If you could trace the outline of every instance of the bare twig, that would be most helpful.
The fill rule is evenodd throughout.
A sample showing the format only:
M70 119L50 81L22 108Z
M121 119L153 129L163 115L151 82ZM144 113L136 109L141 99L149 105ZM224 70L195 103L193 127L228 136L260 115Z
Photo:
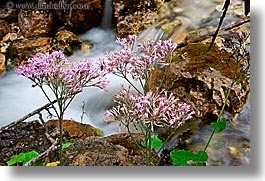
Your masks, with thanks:
M25 164L23 165L26 166L31 166L45 157L46 157L53 151L58 149L59 147L56 145L59 143L59 139L57 138L51 146L45 151L38 156L32 159L28 162Z
M183 47L187 46L190 43L195 43L200 42L214 35L215 31L208 33L197 38L193 40L187 40L183 42L178 44L177 49ZM227 31L240 26L246 23L250 22L250 18L248 16L248 18L241 20L229 25L225 26L221 28L220 27L220 31Z
M48 133L48 129L45 123L45 122L42 117L42 115L39 111L38 115L39 113L39 119L42 124L42 125L45 129L45 133L44 133L47 139L52 143L55 141Z
M210 50L211 48L214 44L216 38L220 29L224 19L226 15L226 13L228 9L230 4L230 0L226 0L222 9L223 9L223 12L221 18L220 16L220 20L217 28L213 35L211 43L209 47Z
M43 110L48 108L50 106L57 102L55 99L54 101L53 101L50 103L48 103L41 107L35 110L24 116L16 121L15 121L8 125L1 128L0 129L0 133L1 133L5 130L7 130L16 125L35 115L36 114L37 114Z

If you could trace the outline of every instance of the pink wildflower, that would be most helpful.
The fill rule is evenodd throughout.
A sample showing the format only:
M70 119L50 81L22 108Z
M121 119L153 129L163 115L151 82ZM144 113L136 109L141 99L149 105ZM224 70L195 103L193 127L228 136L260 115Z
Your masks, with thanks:
M107 73L104 69L100 68L103 66L104 62L101 58L97 66L93 66L93 61L88 59L88 60L77 62L69 62L64 55L62 51L54 51L51 53L39 53L34 57L27 60L25 64L17 67L16 72L17 73L26 77L32 80L35 84L39 86L48 85L54 93L58 94L61 98L69 98L82 91L84 87L92 86L96 86L104 90L107 90L108 81L104 77Z
M148 124L155 125L160 127L164 126L177 127L181 126L182 124L193 116L194 112L190 110L190 106L185 103L181 103L175 97L172 93L168 96L168 92L164 90L158 93L149 92L144 95L139 94L135 95L130 93L130 89L126 90L123 86L119 94L116 95L114 100L117 104L117 106L112 108L105 113L106 116L111 116L116 118L122 121L126 124L136 124L140 122L146 125Z

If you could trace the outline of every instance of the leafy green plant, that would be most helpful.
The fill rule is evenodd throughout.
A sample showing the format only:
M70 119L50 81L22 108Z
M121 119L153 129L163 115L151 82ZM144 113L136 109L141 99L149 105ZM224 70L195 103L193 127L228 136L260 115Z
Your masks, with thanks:
M63 150L68 148L69 147L73 144L75 143L71 142L68 142L64 144L63 143L62 148Z
M224 119L222 119L218 122L213 122L212 121L211 126L214 128L215 132L219 132L223 131L226 127L226 119L222 118Z
M148 138L147 142L143 141L142 143L141 141L141 145L144 147L146 147L150 144L151 146L151 149L158 148L160 148L163 144L162 140L160 138L159 139L157 134L153 134L155 135L152 135L150 141ZM151 141L151 144L149 142Z
M35 151L31 151L29 152L25 152L25 153L23 152L18 155L16 155L12 156L10 160L6 162L8 166L12 166L13 165L22 163L23 165L32 159L40 155L39 154L39 153ZM32 166L42 166L43 162L42 164L42 161L40 161L36 163Z
M62 51L54 51L51 53L40 53L36 54L33 58L29 58L24 64L17 66L16 73L24 76L33 82L32 87L39 87L49 102L52 103L51 98L47 92L44 88L45 85L51 90L56 99L57 104L58 108L52 104L52 108L54 111L59 121L60 137L60 151L59 149L60 164L62 164L62 144L63 131L62 124L64 117L65 112L77 94L83 91L83 88L88 87L97 87L106 91L108 83L109 83L105 77L108 71L101 69L104 63L103 60L99 59L97 66L92 65L94 64L92 60L88 60L77 62L70 62L65 56Z
M202 151L200 151L196 154L192 152L189 150L177 150L179 151L174 150L170 152L170 156L173 162L173 165L176 166L190 166L188 165L195 166L205 166L208 159L208 154L206 152Z

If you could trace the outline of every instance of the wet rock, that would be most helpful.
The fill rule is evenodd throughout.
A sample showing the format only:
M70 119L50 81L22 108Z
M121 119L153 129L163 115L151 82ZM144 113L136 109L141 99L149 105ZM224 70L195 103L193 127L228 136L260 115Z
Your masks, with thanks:
M39 38L31 39L27 39L27 38L15 40L16 41L11 42L7 50L7 57L9 58L12 65L17 65L19 64L28 58L33 57L37 52L46 53L52 51L53 47L52 40L52 38L46 37L37 37Z
M118 36L121 37L128 37L128 35L135 34L137 35L142 31L153 24L155 21L157 17L157 13L158 7L162 6L163 2L158 0L150 0L146 1L140 0L126 1L122 1L114 0L114 7L113 5L114 13L114 22L116 22L116 27Z
M102 136L103 134L101 130L94 127L88 124L84 124L71 120L63 120L63 121L62 125L64 129L68 132L70 137L73 138L85 139L86 138L90 136ZM49 125L56 125L59 129L59 121L57 120L50 120L46 122L47 127Z
M223 131L214 135L207 149L207 153L209 157L207 161L207 165L212 166L246 166L250 164L250 137L246 134L240 129L237 124L232 124L228 120L226 129ZM193 133L190 139L187 143L181 147L185 149L191 150L196 153L200 150L203 150L207 142L212 131L212 126L206 125L199 130Z
M54 46L58 49L62 50L65 54L69 56L73 54L75 52L73 51L79 50L82 44L82 42L73 32L65 30L61 30L56 33L54 41Z
M146 165L145 160L144 152L137 147L134 142L128 134L117 134L107 137L103 138L97 137L89 137L84 140L79 140L75 142L75 146L70 148L66 152L66 158L68 158L69 164L71 166L142 166ZM139 144L144 140L144 136L140 134L133 134L135 141ZM157 155L154 152L154 157L153 161L155 164L158 158Z
M0 146L1 151L0 156L0 165L6 165L6 161L8 161L13 155L17 155L22 152L26 152L34 150L38 152L38 153L42 153L43 152L51 146L51 145L50 141L46 138L45 134L45 128L37 121L31 121L29 122L22 122L11 128L7 130L2 131L0 134L0 141L1 139ZM49 129L50 132L53 129ZM54 138L58 137L58 135L54 135L57 136L55 137Z
M6 9L5 5L3 5L0 10L0 19L2 19L10 23L11 22L16 22L17 20L18 10L16 9Z
M8 33L10 32L10 28L9 24L5 21L0 19L0 40Z
M18 24L21 31L25 37L26 37L47 36L52 35L56 30L60 24L57 17L55 12L48 10L31 10L21 9L18 15Z
M85 41L83 41L81 47L81 52L86 53L90 52L92 47L93 47L93 44L89 42Z
M7 67L6 65L7 65L6 59L4 54L0 53L0 77L2 73L6 71Z
M56 12L60 19L64 24L67 28L69 30L73 32L78 34L83 33L87 31L93 27L96 27L100 25L101 19L103 15L103 2L100 0L93 0L95 1L87 0L73 0L69 2L64 2L70 4L71 8L61 9L56 10ZM72 8L75 7L77 8Z
M162 85L162 89L170 90L178 98L182 101L190 104L195 113L196 117L211 121L215 119L220 112L222 105L224 104L226 95L229 88L233 81L234 71L236 65L235 60L231 59L228 63L223 61L229 58L229 54L223 54L216 46L207 53L209 45L200 43L196 44L190 44L179 51L173 58L173 63L170 64L161 69L156 68L152 74L151 90ZM247 100L250 89L249 83L246 77L241 77L236 84L233 85L227 105L225 109L226 114L222 115L229 120L233 119L236 114L242 111L243 107ZM160 82L164 80L164 83Z
M3 42L7 42L16 40L18 37L19 36L15 33L10 33L6 34L3 38Z
M88 130L92 129L86 125L76 123L72 121L66 120L64 125L63 134L63 143L70 141L74 143L73 145L63 151L63 165L66 166L141 166L145 165L145 155L142 149L135 144L136 141L139 145L144 140L144 136L142 134L132 133L133 139L132 139L129 134L117 134L106 137L95 136L91 136L98 131L87 133L91 135L82 138L84 139L76 138L81 135L77 133L79 128ZM13 155L17 155L22 152L28 152L34 150L41 153L47 150L52 144L44 133L47 132L51 137L53 139L59 138L59 128L54 124L58 124L53 120L47 123L45 127L37 121L22 122L13 126L8 129L1 130L0 135L1 140L0 145L1 152L0 155L0 165L6 165L6 163ZM59 152L58 149L50 152L49 156L43 159L43 165L60 160L58 156ZM157 154L153 151L153 162L156 163L158 159Z
M176 28L182 25L182 24L181 20L177 19L173 21L165 24L161 26L161 28L164 32L168 34L168 36L172 35Z

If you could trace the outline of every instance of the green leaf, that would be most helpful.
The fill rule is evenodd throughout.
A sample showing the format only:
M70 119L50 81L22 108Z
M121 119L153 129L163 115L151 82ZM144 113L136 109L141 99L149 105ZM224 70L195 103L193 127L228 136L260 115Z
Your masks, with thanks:
M226 127L226 119L222 118L224 119L219 120L221 121L216 122L212 122L211 125L214 129L216 132L220 132L224 130Z
M39 153L35 151L29 151L31 152L27 152L25 153L23 152L18 155L12 156L10 160L6 162L8 166L9 166L13 165L17 163L21 163L25 164L26 163L32 159L39 155Z
M41 161L39 161L34 164L32 165L35 166L43 166L43 162Z
M25 155L26 154L22 152L22 154L21 152L18 156L18 158L17 162L20 163L24 162Z
M173 162L173 165L176 166L188 166L188 161L192 161L191 160L195 163L192 163L193 166L204 166L206 165L205 161L207 161L208 157L207 153L202 151L200 151L196 154L193 153L189 150L177 150L179 151L174 150L170 152L170 156Z
M36 157L39 156L39 153L35 151L32 151L24 153L24 157L23 164L27 163L27 162Z
M18 160L18 156L16 155L14 156L12 156L10 160L6 162L8 166L11 166L19 162L17 162Z
M160 138L159 139L157 134L156 134L155 134L151 136L151 148L153 149L154 148L158 148L162 146L163 144L162 140ZM143 141L142 143L141 141L141 145L144 147L145 147L147 146L145 145L149 145L149 141L148 139L147 144Z
M173 165L176 166L185 166L189 165L187 163L187 161L192 160L190 159L193 155L193 153L191 151L187 150L177 150L179 151L174 150L170 152L170 156L173 162Z
M68 142L62 145L62 150L65 149L66 149L73 144L75 143L72 142Z
M196 162L200 161L198 160L201 159L199 160L204 162L208 160L208 154L205 152L200 150L197 154L197 159L193 160L194 161L198 161Z

